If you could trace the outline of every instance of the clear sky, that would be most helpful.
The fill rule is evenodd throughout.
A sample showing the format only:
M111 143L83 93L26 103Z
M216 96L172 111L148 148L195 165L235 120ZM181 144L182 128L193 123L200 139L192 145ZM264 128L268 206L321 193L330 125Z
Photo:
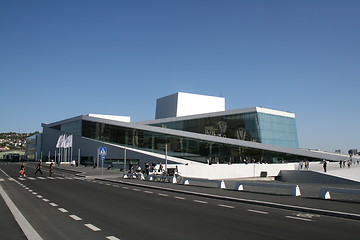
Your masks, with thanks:
M154 120L156 99L179 91L183 92L226 97L226 110L258 106L293 112L296 116L300 147L321 149L331 151L339 149L345 152L351 148L360 148L360 95L360 1L345 0L148 0L0 0L0 93L1 99L0 132L25 132L42 131L41 122L48 123L83 114L92 113L131 116L133 121Z

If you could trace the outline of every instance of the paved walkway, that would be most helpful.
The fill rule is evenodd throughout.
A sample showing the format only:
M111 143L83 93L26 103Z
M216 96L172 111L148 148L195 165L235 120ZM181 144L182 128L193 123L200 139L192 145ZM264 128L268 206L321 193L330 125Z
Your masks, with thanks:
M338 162L331 162L327 164L327 171L328 172L324 173L323 166L324 165L317 163L310 163L310 165L309 170L310 170L314 171L329 175L343 178L359 182L360 185L360 165L356 162L354 162L349 168L346 163L344 167L340 168L340 166Z

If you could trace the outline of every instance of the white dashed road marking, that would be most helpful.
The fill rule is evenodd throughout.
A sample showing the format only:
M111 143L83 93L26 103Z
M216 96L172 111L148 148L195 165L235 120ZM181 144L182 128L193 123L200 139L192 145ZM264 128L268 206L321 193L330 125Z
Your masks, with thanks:
M69 215L70 217L77 221L81 221L83 219L75 215Z
M101 231L101 229L91 224L84 224L84 225L94 231Z
M146 193L152 194L154 192L148 191L143 191Z
M58 210L64 213L68 212L66 209L62 208L58 208Z
M270 214L267 212L261 211L249 209L247 210L250 212L262 214Z
M158 195L160 196L164 196L168 197L170 195L159 193Z
M309 221L309 222L313 220L310 219L297 217L291 216L284 216L287 218L299 220L304 221Z
M106 239L113 240L120 240L120 239L113 236L109 236L105 238L108 238Z
M58 205L54 203L50 203L51 206L57 207Z
M194 202L203 204L207 204L209 202L197 200L193 200Z
M220 204L218 206L226 208L231 208L232 209L236 207L233 206Z
M187 198L180 197L178 196L173 197L180 200L185 200Z

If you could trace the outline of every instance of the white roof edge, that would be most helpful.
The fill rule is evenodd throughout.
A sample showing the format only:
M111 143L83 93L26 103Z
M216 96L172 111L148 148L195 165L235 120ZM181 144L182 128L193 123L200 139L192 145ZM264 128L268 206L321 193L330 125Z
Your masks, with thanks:
M256 107L256 111L259 112L269 114L281 116L292 118L295 118L295 114L290 112L287 112L276 110L260 107Z
M131 120L130 116L123 116L111 115L95 114L87 114L86 116L98 118L112 120L126 122L130 122Z

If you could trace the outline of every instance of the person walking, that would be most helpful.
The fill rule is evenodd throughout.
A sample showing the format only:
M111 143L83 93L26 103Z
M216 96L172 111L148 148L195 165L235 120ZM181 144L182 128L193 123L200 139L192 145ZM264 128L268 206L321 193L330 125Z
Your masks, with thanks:
M23 162L21 165L20 172L20 173L19 177L24 176L25 177L26 176L25 173L25 167Z
M49 168L49 175L51 178L53 171L53 162L51 162Z
M41 169L42 165L41 167L41 163L40 161L36 168L35 174L36 176L39 171L41 175L43 175Z
M325 173L327 169L327 162L324 158L323 163L323 167Z

